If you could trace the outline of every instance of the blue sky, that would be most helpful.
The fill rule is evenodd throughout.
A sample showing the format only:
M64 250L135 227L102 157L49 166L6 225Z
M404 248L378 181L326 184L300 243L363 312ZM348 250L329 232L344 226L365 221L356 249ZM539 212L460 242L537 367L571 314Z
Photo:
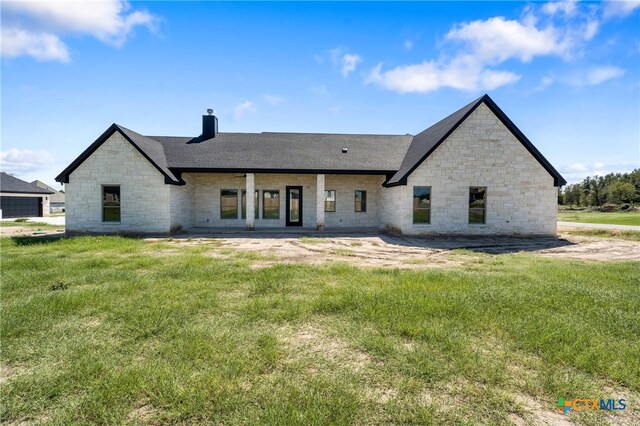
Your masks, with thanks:
M209 106L216 109L222 132L280 131L414 134L487 92L571 183L589 175L630 170L640 166L640 2L548 2L300 3L129 2L111 0L98 2L2 2L1 139L0 168L28 181L39 179L54 184L54 177L114 121L143 134L196 136L201 132L201 116Z

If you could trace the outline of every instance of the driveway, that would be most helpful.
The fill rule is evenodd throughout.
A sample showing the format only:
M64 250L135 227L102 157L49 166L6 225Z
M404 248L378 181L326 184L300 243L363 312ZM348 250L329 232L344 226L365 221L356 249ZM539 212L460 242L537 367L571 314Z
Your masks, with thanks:
M63 226L65 225L65 216L52 216L50 217L31 217L25 218L30 222L45 223L50 225ZM17 218L9 218L7 219L1 219L2 222L14 222Z
M619 230L640 231L640 226L627 225L605 224L586 223L578 222L572 222L558 221L557 223L558 227L577 228L601 229L612 230Z

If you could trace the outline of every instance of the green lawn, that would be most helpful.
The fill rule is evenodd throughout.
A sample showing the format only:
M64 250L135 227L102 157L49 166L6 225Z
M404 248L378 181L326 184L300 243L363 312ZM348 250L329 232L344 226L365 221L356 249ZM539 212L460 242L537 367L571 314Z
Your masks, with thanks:
M590 212L566 212L558 212L558 220L563 221L606 224L631 225L640 226L640 212L630 212L626 213L622 212L612 213Z
M504 424L518 420L535 421L535 411L553 415L557 398L625 398L640 404L640 269L637 262L595 262L560 260L525 254L494 255L478 254L462 267L416 271L360 269L340 264L326 266L282 265L260 269L250 268L257 256L214 257L215 250L230 250L217 241L191 246L172 241L150 243L138 239L118 237L86 237L39 240L27 237L20 239L0 238L2 254L2 375L0 421L61 424L192 423L293 425L302 424ZM597 425L624 415L630 424L640 418L631 411L572 414L568 417L581 423Z

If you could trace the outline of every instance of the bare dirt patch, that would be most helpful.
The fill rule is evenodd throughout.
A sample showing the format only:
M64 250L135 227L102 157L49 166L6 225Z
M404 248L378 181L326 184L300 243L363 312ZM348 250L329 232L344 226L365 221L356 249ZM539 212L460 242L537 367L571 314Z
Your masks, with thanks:
M9 227L0 227L0 235L3 237L15 237L38 236L55 235L59 235L64 233L64 226L59 229L46 229L38 230L38 228L33 226L11 226Z
M353 347L346 341L337 336L329 334L323 329L316 325L307 324L299 328L293 328L290 326L283 327L278 330L278 334L286 347L292 361L303 358L308 357L322 360L327 363L354 371L360 371L372 362L369 355Z
M529 253L549 257L602 261L621 260L640 260L640 242L620 239L566 235L561 235L557 238L548 237L534 238L500 237L416 237L379 234L344 236L302 236L293 234L262 234L254 233L232 235L224 234L216 235L217 238L205 237L164 239L148 239L153 242L168 242L179 247L194 246L206 249L203 254L211 257L223 259L242 259L250 262L252 268L263 268L282 263L299 263L317 265L340 262L363 268L376 267L415 269L453 267L481 261L486 258L486 254ZM176 253L172 248L164 248L156 251L159 255Z
M617 260L640 260L640 242L609 238L589 237L561 234L561 237L573 243L573 244L546 250L539 251L538 254L555 257L560 257L602 261Z
M156 416L157 412L151 404L144 400L137 403L134 409L130 411L127 415L127 420L131 422L153 423L152 420Z

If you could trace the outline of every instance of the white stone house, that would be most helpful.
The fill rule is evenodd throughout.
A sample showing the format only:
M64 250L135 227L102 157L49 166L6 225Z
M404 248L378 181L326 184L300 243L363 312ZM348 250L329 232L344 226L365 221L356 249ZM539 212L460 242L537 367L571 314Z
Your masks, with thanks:
M197 137L144 136L116 124L112 125L55 179L65 184L67 230L71 232L100 232L166 233L181 228L231 228L254 229L296 227L317 229L364 228L388 229L408 234L555 235L558 187L566 183L562 177L487 94L416 135L313 134L297 133L218 133L218 119L212 114L203 116L203 133Z

